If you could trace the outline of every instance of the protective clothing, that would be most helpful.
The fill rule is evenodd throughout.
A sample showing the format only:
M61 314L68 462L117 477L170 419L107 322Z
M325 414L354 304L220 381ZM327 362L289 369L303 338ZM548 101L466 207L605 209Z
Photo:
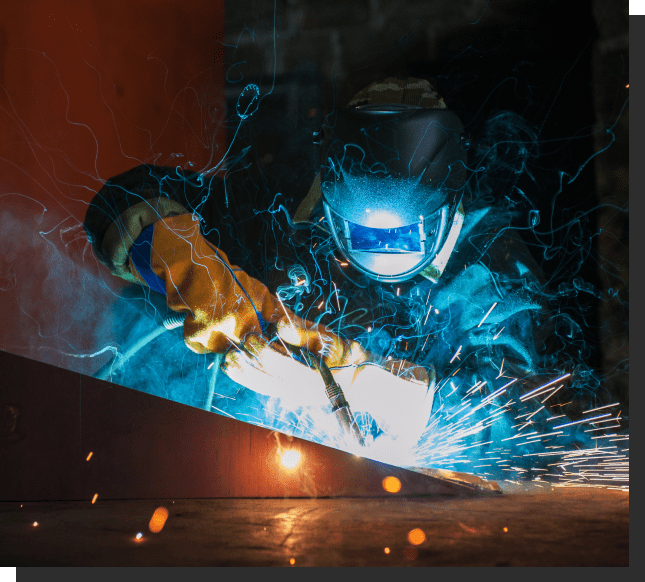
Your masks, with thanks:
M362 348L358 342L344 340L321 325L315 325L297 316L260 282L229 262L226 254L207 241L200 231L200 222L173 200L150 198L130 207L106 230L101 247L106 263L113 266L113 273L129 281L136 281L166 295L167 305L174 311L186 314L183 330L185 344L196 353L228 353L222 368L232 379L255 391L306 406L327 404L323 382L319 374L296 361L283 342L303 347L322 357L342 387L349 402L361 411L369 412L380 423L383 430L413 445L420 436L431 413L435 379L433 372L405 361L380 359ZM264 333L271 323L279 336L269 340ZM389 400L406 403L388 407L382 404L389 394ZM416 413L412 419L408 412L411 404Z
M318 226L299 239L289 225L278 224L279 212L266 212L262 219L277 248L259 246L264 269L257 277L230 256L245 245L238 232L224 239L234 220L200 220L196 210L207 186L191 176L178 177L176 169L170 169L172 181L163 177L163 168L136 169L137 175L154 176L160 187L129 189L126 180L119 186L134 197L128 205L118 196L90 207L87 217L106 216L98 233L91 232L95 251L117 276L143 283L166 296L169 308L187 314L183 332L187 346L197 352L227 352L223 369L234 380L254 391L290 400L299 405L324 404L322 378L293 357L280 341L303 347L326 360L354 412L369 411L379 425L412 446L426 428L433 401L445 410L461 407L471 386L479 386L482 394L491 394L511 378L519 378L507 391L518 389L523 378L536 373L548 373L548 363L538 320L544 298L535 274L540 273L519 237L509 229L513 212L483 204L461 204L461 180L452 169L463 166L464 150L457 124L438 142L450 156L431 169L429 158L438 153L430 146L414 170L414 188L419 188L426 172L447 186L436 191L426 188L427 200L413 189L403 197L419 214L416 219L378 224L361 223L355 210L368 199L385 199L385 192L377 186L361 200L351 198L362 178L346 173L320 172L292 221ZM385 82L383 90L367 91L349 105L379 105L379 93L389 103L438 107L434 110L412 110L433 119L448 113L424 82L414 95L415 103L409 103ZM212 179L208 186L211 207L227 199L227 187ZM289 285L289 293L271 293L266 284L284 285L295 267L305 277ZM358 253L396 259L388 271L363 260ZM333 256L332 236L355 271ZM393 158L390 178L402 177L406 167ZM426 217L439 216L434 236L428 236ZM244 209L246 188L240 185L236 193L236 205ZM366 137L363 148L373 167L382 156L373 157ZM390 198L390 207L404 214L410 209ZM328 142L329 153L352 150ZM440 373L439 393L434 399L435 369ZM350 143L338 125L338 144ZM392 113L404 120L410 111L405 108ZM378 249L379 242L393 245L394 252ZM266 334L271 324L278 332L278 338ZM352 154L350 166L364 160ZM400 259L416 254L408 264ZM227 248L213 241L218 235ZM387 285L405 278L403 285ZM334 204L343 200L345 210Z

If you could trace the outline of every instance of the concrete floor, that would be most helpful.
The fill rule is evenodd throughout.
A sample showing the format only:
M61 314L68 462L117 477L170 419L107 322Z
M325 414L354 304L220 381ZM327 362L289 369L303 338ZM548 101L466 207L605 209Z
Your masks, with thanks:
M629 566L629 493L612 490L562 488L518 491L499 496L460 498L231 499L107 500L72 502L0 502L0 566L439 566ZM147 526L156 507L168 507L169 517L161 532L153 535ZM414 547L408 540L408 532L421 528L426 540ZM138 531L144 535L140 541L134 540Z

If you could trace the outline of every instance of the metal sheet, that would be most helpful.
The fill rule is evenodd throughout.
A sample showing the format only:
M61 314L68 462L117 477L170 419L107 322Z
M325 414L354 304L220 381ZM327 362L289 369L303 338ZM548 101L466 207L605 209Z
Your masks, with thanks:
M0 480L0 500L70 500L91 499L97 492L101 498L121 499L162 498L380 496L403 495L467 495L485 492L498 492L499 488L473 476L445 475L441 471L422 469L426 474L376 462L324 446L281 434L262 428L4 352L0 352L0 369L3 377L0 392L3 422L0 450L2 473L11 477ZM286 469L280 461L280 453L289 449L299 452L302 460L294 469ZM389 476L395 476L402 484L399 493L389 493L383 489L383 479Z

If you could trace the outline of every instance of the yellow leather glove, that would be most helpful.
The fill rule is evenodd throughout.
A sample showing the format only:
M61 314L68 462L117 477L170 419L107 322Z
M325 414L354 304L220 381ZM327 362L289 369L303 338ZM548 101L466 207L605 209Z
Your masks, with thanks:
M213 352L226 353L223 369L236 382L256 392L280 398L295 405L321 406L327 403L323 380L319 373L300 362L290 353L287 344L305 348L315 356L322 357L343 390L353 412L369 412L386 433L411 445L417 441L424 429L431 412L435 381L434 371L400 360L386 360L369 353L358 342L345 340L322 325L316 325L296 316L260 282L229 263L226 254L213 246L201 235L198 221L188 213L164 218L154 223L149 266L165 290L168 306L175 311L186 313L183 333L186 346L198 353ZM142 283L147 283L128 253L127 268L130 274ZM271 342L263 335L265 324L273 324L278 337ZM128 238L135 238L137 227Z

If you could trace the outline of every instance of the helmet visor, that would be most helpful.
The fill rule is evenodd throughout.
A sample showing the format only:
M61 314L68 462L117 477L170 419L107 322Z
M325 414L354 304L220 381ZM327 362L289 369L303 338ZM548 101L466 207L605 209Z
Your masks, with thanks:
M357 251L381 253L424 253L422 237L422 221L411 225L395 228L372 228L345 221L347 243L349 251Z
M326 214L335 240L343 255L353 266L374 279L384 281L397 282L409 279L422 270L434 258L448 230L449 206L443 206L430 217L419 217L419 221L413 224L388 228L380 224L373 226L359 225L338 214L325 204ZM386 221L387 217L381 216L377 222Z

